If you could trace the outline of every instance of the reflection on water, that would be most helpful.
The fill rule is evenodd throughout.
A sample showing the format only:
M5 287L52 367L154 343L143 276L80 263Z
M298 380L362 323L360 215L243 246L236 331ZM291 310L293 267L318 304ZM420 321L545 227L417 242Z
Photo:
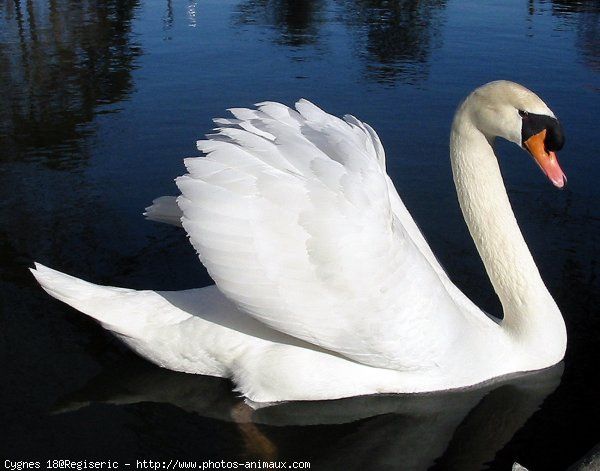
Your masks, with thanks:
M197 25L197 2L193 0L188 0L187 10L188 22L188 26L192 27L196 27Z
M174 27L175 19L174 7L178 5L174 5L172 0L166 0L164 12L162 18L162 29L166 34L163 37L164 40L168 40L173 39L171 35L167 33L170 30ZM198 21L197 17L198 13L198 2L193 0L188 0L185 6L186 18L186 23L188 27L195 28Z
M330 21L340 21L347 29L351 36L353 44L349 45L365 63L367 78L386 83L401 81L416 83L426 77L431 50L440 44L440 29L443 23L442 12L446 4L446 0L337 0L329 4L323 1L297 0L249 0L239 4L236 19L241 24L273 28L276 32L275 41L285 46L299 47L327 42L322 31Z
M600 467L600 442L591 450L580 460L568 469L568 471L597 471Z
M558 386L562 372L562 364L550 369L475 389L441 394L366 396L333 401L290 402L259 409L242 416L238 413L242 400L230 393L231 383L222 379L171 372L134 359L130 364L111 365L80 390L62 399L55 409L56 413L72 412L95 403L125 405L143 402L170 404L188 412L225 421L236 421L250 454L270 453L272 458L286 459L290 455L309 457L315 469L394 469L401 463L401 469L414 470L429 469L470 471L482 469L538 409L547 396ZM285 443L278 443L278 427L295 426L294 437L286 436ZM312 449L312 441L323 440L336 445L316 450ZM314 436L306 442L307 431ZM248 428L247 420L256 425ZM340 424L353 424L342 429ZM295 449L290 449L290 443L294 443Z
M564 20L568 25L573 25L577 32L577 40L576 45L580 51L586 64L597 71L600 71L600 3L596 0L579 0L575 1L567 0L541 0L542 5L550 4L552 9L553 14Z
M309 44L314 44L318 41L320 28L323 24L323 0L249 0L240 3L237 8L236 19L240 24L254 24L262 27L267 26L277 30L276 41L282 45L297 47Z
M173 26L174 18L174 14L173 9L172 0L167 0L166 3L166 9L163 18L163 29L166 30L171 29Z
M398 0L394 1L378 0L363 0L355 1L345 0L341 2L344 7L344 20L350 27L357 42L360 53L367 62L368 76L378 81L392 83L397 79L415 84L427 76L430 51L440 43L440 29L443 23L443 10L446 5L446 0Z
M98 111L123 99L132 89L131 71L140 52L139 46L131 42L131 24L138 0L87 0L76 3L58 0L45 2L2 0L0 4L0 87L3 96L0 102L0 147L4 157L18 159L29 153L47 158L49 164L56 166L69 166L86 155L81 152L82 140L92 132L89 125Z

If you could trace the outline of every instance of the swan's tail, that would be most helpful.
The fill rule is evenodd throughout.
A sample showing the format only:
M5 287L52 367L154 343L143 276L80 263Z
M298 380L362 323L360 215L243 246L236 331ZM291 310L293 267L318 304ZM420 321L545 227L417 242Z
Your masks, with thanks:
M44 290L57 299L93 318L142 357L158 365L172 370L216 376L227 376L227 363L220 361L231 350L230 346L239 344L235 332L220 325L200 318L187 312L186 307L190 305L199 309L218 312L219 302L210 304L215 291L208 288L175 292L138 291L130 289L96 285L65 274L36 263L31 271ZM221 296L221 304L227 301Z
M176 226L181 227L181 221L182 213L177 204L176 197L172 196L163 196L153 200L152 205L146 208L145 209L144 215L147 219Z
M122 288L96 285L49 268L39 263L35 263L35 268L29 269L45 291L53 297L71 306L98 321L105 328L118 335L136 338L141 338L148 329L169 325L190 318L184 312L171 309L167 315L156 316L156 303L161 300L166 303L157 293L150 291L138 291Z

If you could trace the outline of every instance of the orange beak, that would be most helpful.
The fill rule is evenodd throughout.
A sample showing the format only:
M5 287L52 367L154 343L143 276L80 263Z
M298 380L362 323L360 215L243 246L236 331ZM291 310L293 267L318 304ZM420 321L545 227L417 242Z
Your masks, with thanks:
M544 129L539 133L532 136L526 141L525 140L524 145L531 154L544 173L556 187L561 188L566 184L566 177L560 166L556 155L554 151L547 152L544 143L546 135L546 130Z

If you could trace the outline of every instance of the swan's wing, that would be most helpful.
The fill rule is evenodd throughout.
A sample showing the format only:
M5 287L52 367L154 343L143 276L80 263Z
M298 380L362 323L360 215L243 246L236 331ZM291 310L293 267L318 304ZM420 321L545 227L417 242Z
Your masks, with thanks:
M153 200L152 204L145 208L145 212L142 214L149 220L181 227L181 220L182 214L176 202L176 197L170 196L163 196Z
M218 132L197 144L207 157L185 159L188 174L176 180L181 193L178 202L183 214L183 225L204 264L222 292L244 311L276 329L369 365L399 369L410 369L431 366L441 361L451 344L457 340L464 318L433 267L392 209L382 146L373 129L351 117L344 120L331 116L304 99L296 104L297 111L276 103L261 103L258 110L232 109L235 119L220 119Z

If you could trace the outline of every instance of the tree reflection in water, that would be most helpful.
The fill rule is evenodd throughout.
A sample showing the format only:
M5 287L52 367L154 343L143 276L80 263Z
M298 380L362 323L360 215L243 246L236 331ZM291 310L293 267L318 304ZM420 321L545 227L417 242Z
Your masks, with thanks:
M51 0L44 2L0 0L0 89L4 90L0 105L0 146L6 159L20 159L30 154L36 157L44 156L48 164L58 167L72 166L86 154L82 150L84 138L91 133L90 124L101 105L111 105L127 97L133 87L131 73L141 49L130 38L131 24L138 2L134 0L85 0L77 3L64 0Z
M411 83L419 82L427 76L429 58L432 50L440 44L440 30L443 23L442 12L446 5L445 0L398 0L394 1L376 0L360 0L356 1L344 0L340 3L344 6L344 21L353 31L360 53L367 61L367 76L381 82L392 83L398 80Z
M575 43L576 47L582 55L584 63L595 71L600 72L600 2L597 0L581 0L577 1L565 0L541 0L540 5L543 6L549 5L552 11L552 14L562 19L566 24L571 26L576 30L577 36Z
M269 26L277 30L276 42L287 46L298 47L317 43L319 38L319 31L323 21L323 2L318 0L249 0L241 3L236 14L236 19L239 24L256 24L262 26Z
M445 0L338 0L330 3L306 0L297 1L289 0L247 0L238 6L237 21L242 24L252 24L271 27L276 31L275 42L286 46L299 47L319 44L323 35L320 29L335 17L351 34L356 52L366 62L366 75L368 79L390 84L400 81L415 83L426 77L431 50L440 44L440 30L443 18L441 13L446 5Z

